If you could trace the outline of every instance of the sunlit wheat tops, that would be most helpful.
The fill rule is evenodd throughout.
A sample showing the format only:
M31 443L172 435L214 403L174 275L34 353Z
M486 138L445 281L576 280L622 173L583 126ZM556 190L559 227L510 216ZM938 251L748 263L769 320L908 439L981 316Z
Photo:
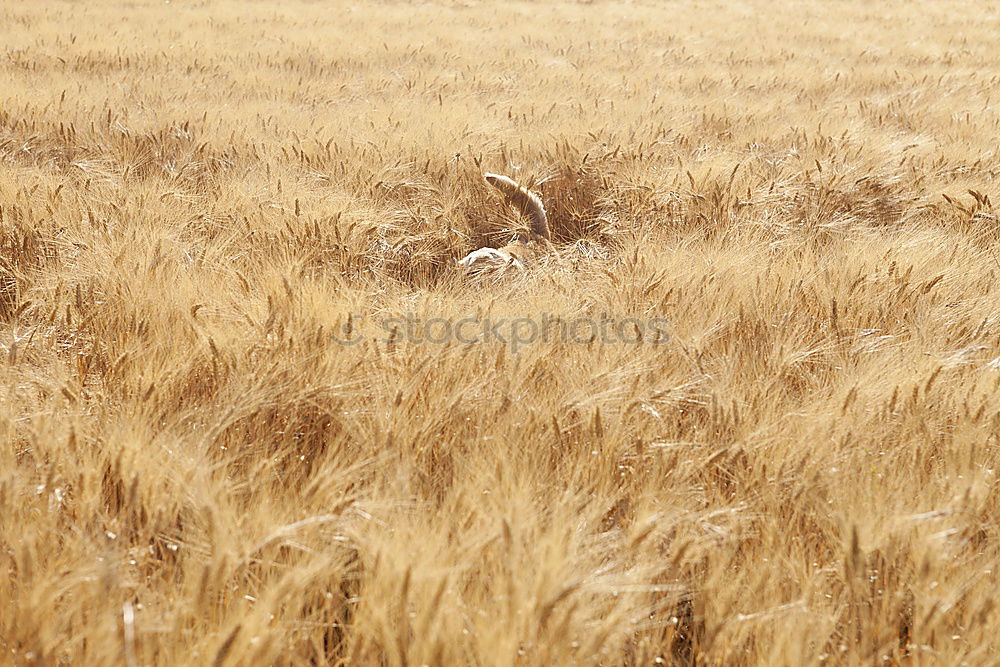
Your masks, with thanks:
M998 210L998 7L982 1L793 3L440 2L415 9L407 3L138 2L0 2L0 657L0 663L98 665L991 665L998 653L1000 364ZM503 250L525 268L478 280L455 263L478 249Z

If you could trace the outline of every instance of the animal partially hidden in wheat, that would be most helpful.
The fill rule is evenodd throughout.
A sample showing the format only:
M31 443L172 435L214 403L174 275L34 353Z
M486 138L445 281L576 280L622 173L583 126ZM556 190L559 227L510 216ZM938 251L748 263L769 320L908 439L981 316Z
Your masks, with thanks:
M535 194L508 177L485 172L484 177L487 182L502 192L510 203L529 219L528 233L520 232L506 245L500 248L485 247L470 253L457 262L470 273L477 273L485 270L499 268L511 268L522 269L533 264L551 248L550 237L546 213L541 199Z

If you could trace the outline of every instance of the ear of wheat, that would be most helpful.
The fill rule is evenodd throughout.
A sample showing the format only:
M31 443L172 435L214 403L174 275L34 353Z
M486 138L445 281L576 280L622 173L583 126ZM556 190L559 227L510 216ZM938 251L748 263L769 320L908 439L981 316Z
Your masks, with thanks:
M510 178L502 175L485 173L484 179L503 193L508 201L529 219L529 234L520 234L508 244L500 248L485 247L469 253L458 263L471 273L493 268L509 268L522 269L532 264L548 248L550 235L546 213L540 197Z

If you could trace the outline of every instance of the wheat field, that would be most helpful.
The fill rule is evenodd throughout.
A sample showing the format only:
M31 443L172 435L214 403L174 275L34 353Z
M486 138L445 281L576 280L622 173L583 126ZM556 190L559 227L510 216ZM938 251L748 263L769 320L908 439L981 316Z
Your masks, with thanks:
M307 1L0 2L0 591L0 665L252 665L988 665L1000 650L1000 490L1000 256L996 202L1000 162L1000 5L994 2L583 2L314 3ZM546 202L554 247L538 267L469 278L454 261L478 247L503 245L524 221L482 179L489 170L528 184Z

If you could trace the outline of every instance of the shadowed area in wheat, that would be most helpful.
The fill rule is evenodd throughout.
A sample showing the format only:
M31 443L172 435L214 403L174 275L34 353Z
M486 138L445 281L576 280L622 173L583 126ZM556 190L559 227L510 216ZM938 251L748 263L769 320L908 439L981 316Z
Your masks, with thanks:
M15 664L747 665L988 663L998 649L1000 380L1000 259L997 244L999 8L982 3L802 2L775 12L772 3L371 3L101 2L0 5L0 624L0 653ZM487 280L470 280L454 262L479 247L503 247L526 223L482 178L485 171L509 176L541 195L553 244L537 267Z

